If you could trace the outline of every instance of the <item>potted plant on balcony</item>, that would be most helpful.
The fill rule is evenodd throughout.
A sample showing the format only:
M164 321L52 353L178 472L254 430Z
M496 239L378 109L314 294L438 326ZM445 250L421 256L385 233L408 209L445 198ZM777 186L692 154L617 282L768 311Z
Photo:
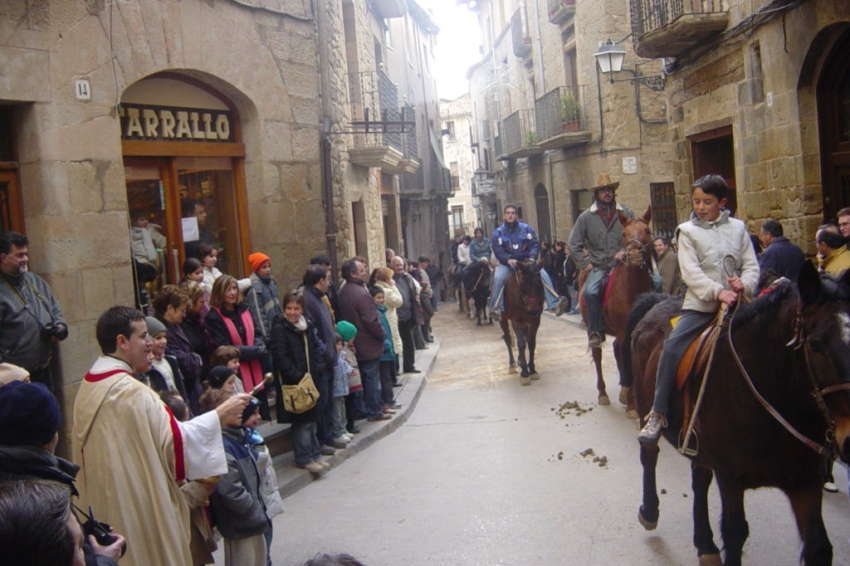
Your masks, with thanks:
M535 145L537 140L536 133L534 130L529 130L526 134L525 138L526 146L533 146Z
M571 90L565 90L561 98L561 119L563 132L575 132L580 130L581 107L574 94Z

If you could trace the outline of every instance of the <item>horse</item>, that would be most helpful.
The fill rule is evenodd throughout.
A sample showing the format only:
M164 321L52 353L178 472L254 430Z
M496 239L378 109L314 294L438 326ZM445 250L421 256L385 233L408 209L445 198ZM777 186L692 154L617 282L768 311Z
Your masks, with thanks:
M606 334L614 337L613 347L620 378L621 391L619 398L621 403L627 405L627 416L634 418L638 417L629 402L629 389L631 382L623 368L624 360L623 349L629 313L635 300L640 294L652 292L653 288L651 273L651 233L649 229L649 223L651 219L651 207L648 207L642 218L629 219L618 210L619 221L623 227L623 250L625 254L622 260L617 260L609 275L607 289L602 290L606 299L603 304L603 319ZM598 405L610 405L602 370L602 346L591 349L597 377ZM577 297L581 296L587 273L583 271L579 276L579 290ZM587 308L584 301L579 300L582 317L587 322Z
M507 277L504 288L504 296L505 308L500 321L503 339L508 349L509 356L510 372L515 374L517 362L514 357L510 330L512 329L516 339L521 380L521 385L530 385L530 380L539 378L534 366L534 355L536 344L536 337L545 300L543 285L540 274L541 264L531 258L517 263L514 270ZM529 351L526 359L526 346Z
M463 287L466 297L473 301L474 309L470 308L470 317L474 316L477 320L477 326L482 326L482 318L489 321L489 325L494 323L487 312L487 304L490 293L490 285L492 269L489 262L475 261L464 269L463 274Z
M692 418L697 444L680 448L691 461L692 472L694 541L701 565L721 565L720 551L715 545L709 519L707 494L712 478L716 477L722 503L721 530L726 566L740 566L742 550L749 532L744 509L744 490L775 486L784 492L790 501L803 544L801 562L809 566L832 564L832 550L821 515L824 462L835 453L847 463L850 452L850 272L846 272L840 281L822 280L811 263L805 262L796 285L787 281L751 303L739 305L721 331L706 376L698 411ZM631 335L631 366L636 369L634 392L640 415L646 415L652 407L658 361L665 337L670 333L670 318L679 312L681 299L667 299L652 308L653 296L646 296L635 306L635 325ZM658 444L641 443L640 458L643 468L643 497L637 518L648 531L657 528L659 509L655 472L659 450ZM665 438L676 446L684 419L687 386L672 396ZM695 371L690 380L690 392L699 391L704 371Z
M458 300L459 312L466 312L467 309L463 285L463 276L464 266L458 263L453 263L449 270L449 280L451 283L453 296Z

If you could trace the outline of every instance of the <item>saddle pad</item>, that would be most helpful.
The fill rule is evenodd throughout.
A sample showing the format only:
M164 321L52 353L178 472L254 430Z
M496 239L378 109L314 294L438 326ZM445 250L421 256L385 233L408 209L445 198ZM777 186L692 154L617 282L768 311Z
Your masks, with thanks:
M691 343L683 356L677 369L676 382L676 390L680 391L690 376L703 370L707 362L709 353L716 342L719 332L714 332L716 327L714 320ZM676 317L677 322L680 317ZM671 324L675 325L671 319Z

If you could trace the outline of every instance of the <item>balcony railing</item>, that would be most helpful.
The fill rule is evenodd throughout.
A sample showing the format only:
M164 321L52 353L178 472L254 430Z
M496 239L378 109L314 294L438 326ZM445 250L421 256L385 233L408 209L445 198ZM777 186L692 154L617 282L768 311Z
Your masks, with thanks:
M524 6L520 6L511 18L511 28L513 52L518 57L525 57L531 53L532 41L528 28L528 24L526 14L526 10Z
M647 58L677 57L689 49L722 32L728 25L728 0L630 0L630 5L633 39L636 55Z
M591 134L587 125L587 120L583 102L584 87L558 87L535 101L535 117L537 144L542 149L549 149L564 148L588 143L591 139Z
M538 140L533 109L518 110L507 117L503 122L504 150L504 158L513 159L540 154L544 151L536 145Z
M396 86L382 70L374 72L353 73L349 74L349 96L352 120L356 134L352 136L352 147L348 151L353 163L368 167L397 167L403 156L401 125L401 113L398 106L398 94Z
M575 14L575 0L547 0L548 16L550 22L554 24L560 24L565 22Z

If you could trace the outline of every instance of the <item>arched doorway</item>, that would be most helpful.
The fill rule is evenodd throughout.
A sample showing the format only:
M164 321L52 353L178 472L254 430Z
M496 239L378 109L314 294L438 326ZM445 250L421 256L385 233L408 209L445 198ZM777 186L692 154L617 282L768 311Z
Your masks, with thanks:
M846 30L835 43L830 54L822 67L823 71L817 85L817 97L821 152L823 199L823 212L825 220L830 221L834 220L838 210L850 206L850 30Z
M538 236L540 241L551 241L553 237L550 219L549 197L548 192L542 184L537 184L534 194L536 206L537 220L538 224L537 229Z
M164 284L178 282L182 275L182 265L187 257L196 257L202 244L208 244L218 249L219 269L241 278L249 245L244 166L245 149L241 139L239 116L233 104L216 90L197 80L170 73L164 73L146 78L128 87L121 97L120 122L134 270L138 292L145 288L150 296ZM137 296L141 305L145 303L144 292Z

